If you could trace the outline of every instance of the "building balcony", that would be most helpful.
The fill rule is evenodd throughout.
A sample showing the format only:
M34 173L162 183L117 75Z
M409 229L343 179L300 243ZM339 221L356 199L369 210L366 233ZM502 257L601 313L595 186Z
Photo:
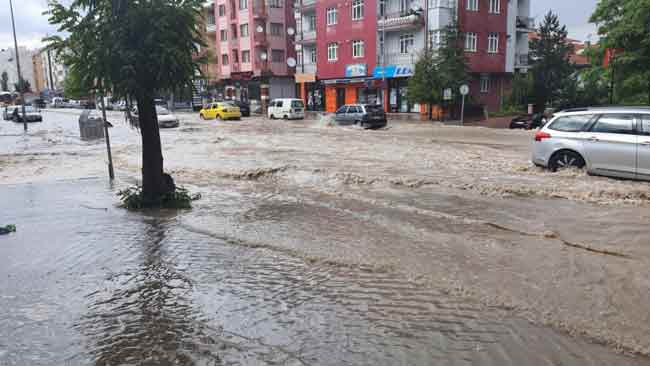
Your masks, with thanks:
M423 27L425 22L422 13L411 11L403 11L405 12L389 13L379 19L377 23L378 27L378 30L393 31L413 29L417 29Z
M314 9L315 9L316 4L317 0L302 0L302 10L303 12L307 10ZM301 0L296 0L294 3L294 9L299 10L297 9L301 9Z
M262 33L255 32L253 38L255 47L267 47L269 43L265 32L260 32Z
M314 63L305 63L304 65L300 64L299 63L296 67L296 73L312 74L316 74L317 69L317 65Z
M531 67L529 60L529 55L527 54L516 54L515 57L515 67L518 68L527 68Z
M517 31L524 32L534 32L535 30L535 23L534 18L526 16L517 16L516 21L516 22Z
M215 24L208 24L210 23L206 24L206 33L215 33L217 29L217 25Z
M264 19L268 18L268 14L265 0L254 0L253 4L252 5L252 10L253 18L257 20Z
M413 52L405 54L401 53L388 53L384 54L382 63L382 56L378 54L378 59L377 61L378 65L382 65L388 66L386 65L407 66L414 67L417 61L418 55L417 57L417 52L413 51Z
M303 31L301 39L297 40L301 43L306 44L312 44L316 42L316 31L314 30L311 30L307 31Z

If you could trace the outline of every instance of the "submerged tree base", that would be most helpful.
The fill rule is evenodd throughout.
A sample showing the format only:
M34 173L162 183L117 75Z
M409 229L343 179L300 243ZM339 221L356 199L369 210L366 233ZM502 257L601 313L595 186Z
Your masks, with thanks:
M174 190L161 196L157 199L149 199L144 197L141 186L135 186L119 191L117 195L119 196L122 203L121 206L129 210L137 210L154 208L177 209L190 209L192 201L195 201L201 198L200 194L191 195L187 189L180 187L175 188Z

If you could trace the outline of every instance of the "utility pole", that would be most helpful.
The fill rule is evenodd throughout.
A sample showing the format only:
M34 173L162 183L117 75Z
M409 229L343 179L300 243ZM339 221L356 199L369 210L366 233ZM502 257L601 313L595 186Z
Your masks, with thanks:
M55 86L54 85L52 67L51 55L51 51L49 48L47 51L48 71L50 83L50 87L51 91L55 90Z
M19 92L22 103L22 116L24 127L24 131L26 132L28 128L27 125L24 94L23 91L25 83L22 77L20 66L20 59L17 41L16 34L15 24L13 10L12 0L9 0L10 5L10 9L12 24L14 43L16 58L18 81L17 85L19 86Z
M300 47L301 53L301 70L304 75L305 72L305 57L304 52L305 54L304 45L304 30L303 9L303 0L300 0L300 33L301 49Z
M425 0L424 20L425 22L425 31L424 38L425 46L424 44L425 55L428 54L429 50L429 0Z

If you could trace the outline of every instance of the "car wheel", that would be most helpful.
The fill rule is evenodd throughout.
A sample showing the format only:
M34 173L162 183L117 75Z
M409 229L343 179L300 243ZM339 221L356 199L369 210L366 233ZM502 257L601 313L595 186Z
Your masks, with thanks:
M289 119L288 115L284 115L283 118L284 120L288 120Z
M217 114L215 118L217 121L221 121L222 119L222 117L221 116Z
M276 119L274 118L276 117L272 114L268 117L272 120Z
M201 115L199 116L201 120L205 120L205 118L203 114L199 114Z
M557 152L553 155L549 161L549 167L551 171L557 171L563 169L574 168L583 169L586 164L583 158L577 153L573 151L567 150L562 150Z

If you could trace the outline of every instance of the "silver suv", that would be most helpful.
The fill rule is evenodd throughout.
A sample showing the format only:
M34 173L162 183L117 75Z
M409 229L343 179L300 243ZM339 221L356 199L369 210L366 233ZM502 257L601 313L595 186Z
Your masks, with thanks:
M567 110L555 114L553 119L536 133L532 159L534 164L556 170L569 167L586 168L588 172L593 174L635 179L650 180L650 107L602 107Z

